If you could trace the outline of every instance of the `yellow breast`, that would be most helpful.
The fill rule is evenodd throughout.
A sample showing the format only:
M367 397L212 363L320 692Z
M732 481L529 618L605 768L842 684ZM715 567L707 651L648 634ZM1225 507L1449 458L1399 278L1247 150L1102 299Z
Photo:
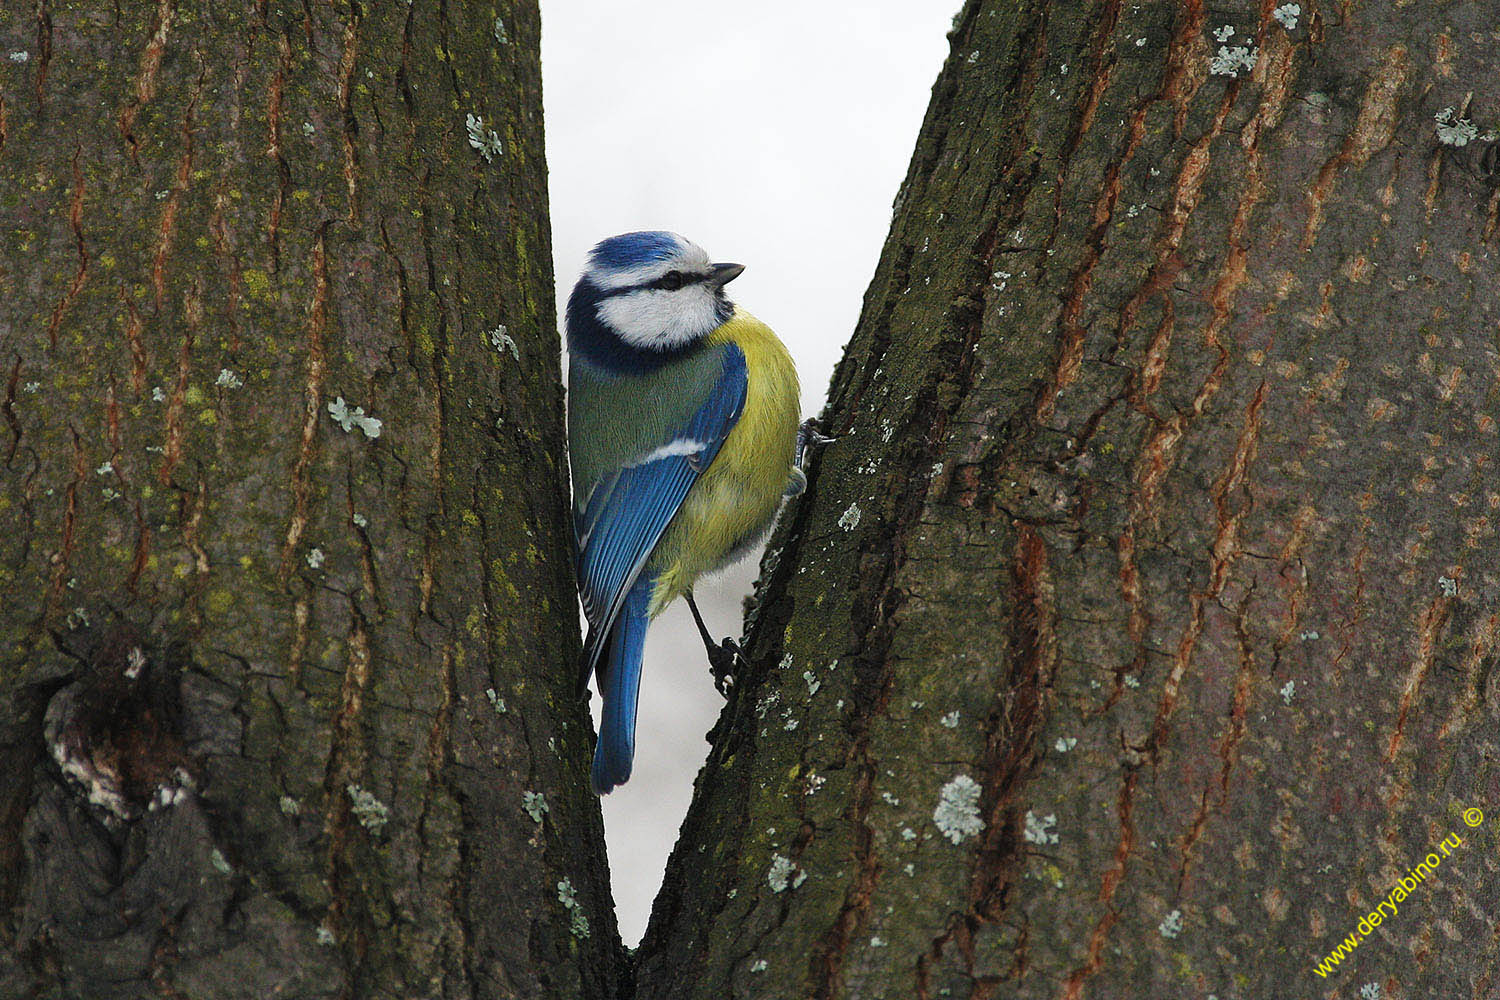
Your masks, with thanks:
M800 390L793 362L784 345L767 326L737 306L734 316L707 339L710 344L734 342L745 355L747 374L746 398L742 414L710 466L692 487L649 560L647 568L658 577L650 611L653 616L673 600L690 590L698 577L748 553L764 536L773 522L791 473L800 413Z

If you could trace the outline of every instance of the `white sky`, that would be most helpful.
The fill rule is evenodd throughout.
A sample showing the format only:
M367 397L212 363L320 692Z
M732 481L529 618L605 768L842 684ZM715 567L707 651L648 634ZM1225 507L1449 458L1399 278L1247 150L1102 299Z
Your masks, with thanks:
M543 0L542 63L559 313L590 247L609 234L641 229L671 229L704 246L715 259L745 263L748 270L729 287L734 299L778 331L799 365L805 416L820 410L830 374L851 333L888 228L891 204L906 169L937 72L947 51L946 33L960 0L868 0L857 5L816 0L764 0L753 5L674 0L627 4L588 0ZM620 934L628 946L640 938L708 746L704 740L722 705L709 676L703 649L685 605L680 601L658 618L648 638L632 779L602 800ZM754 559L696 589L710 629L719 637L740 634L740 602L756 572Z

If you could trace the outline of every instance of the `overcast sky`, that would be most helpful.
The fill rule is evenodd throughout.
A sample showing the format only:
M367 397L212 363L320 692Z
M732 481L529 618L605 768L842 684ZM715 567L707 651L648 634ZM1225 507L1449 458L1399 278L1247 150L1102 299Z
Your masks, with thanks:
M852 330L889 225L891 203L905 172L932 86L947 50L946 34L959 0L870 0L856 5L815 0L767 0L751 5L678 0L622 4L592 0L543 0L542 58L554 250L560 310L591 246L605 236L638 229L671 229L702 245L715 259L744 263L748 270L729 287L735 300L777 330L798 363L805 416L820 410L830 374ZM602 801L620 933L628 946L638 942L708 747L704 739L722 706L685 604L679 601L656 621L648 638L633 777ZM720 636L740 634L740 602L756 572L755 559L696 587L709 628Z

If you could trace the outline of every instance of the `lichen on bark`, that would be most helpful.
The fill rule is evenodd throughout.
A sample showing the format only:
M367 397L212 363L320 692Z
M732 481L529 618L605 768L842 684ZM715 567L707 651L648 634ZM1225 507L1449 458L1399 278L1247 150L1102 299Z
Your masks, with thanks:
M1493 121L1497 50L1476 5L1307 7L1291 29L1264 5L972 3L959 16L863 314L832 383L823 428L836 436L770 545L749 632L751 662L723 715L639 957L639 997L1077 997L1347 995L1368 983L1406 995L1483 995L1492 985L1496 943L1481 914L1497 890L1491 824L1471 831L1459 819L1497 780L1487 735L1500 711L1487 678L1496 638L1496 360L1495 179L1481 150L1462 154L1437 140L1433 116L1448 104ZM1327 978L1314 967L1415 861L1450 830L1471 839L1470 851ZM1235 77L1211 72L1225 25L1255 64Z
M0 582L11 596L0 616L0 751L8 774L0 806L0 994L40 996L606 996L622 977L597 806L584 779L589 722L571 687L577 644L567 538L561 399L542 137L536 4L61 4L46 1L0 13L0 153L6 236L0 273L4 468L0 470ZM86 802L43 738L49 716L84 760L141 779L169 744L139 738L145 717L169 721L192 781L182 800L117 823ZM128 679L128 657L97 654L131 629L147 663ZM170 692L113 704L100 692L131 691L140 677ZM496 138L482 156L466 132L466 115L480 115ZM525 812L526 792L546 794L541 823Z

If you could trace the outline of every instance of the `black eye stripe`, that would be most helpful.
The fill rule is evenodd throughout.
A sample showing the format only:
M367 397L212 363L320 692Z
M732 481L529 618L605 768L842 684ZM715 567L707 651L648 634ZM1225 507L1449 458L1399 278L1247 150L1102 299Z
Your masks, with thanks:
M657 279L638 285L630 285L606 289L598 289L595 294L601 299L610 298L625 295L642 290L672 290L664 282L666 274ZM681 284L677 287L684 287L691 284L699 284L707 281L710 276L706 274L678 272Z
M643 288L673 290L692 284L700 283L706 280L709 275L694 273L686 273L674 270L668 272L657 279L643 286Z

